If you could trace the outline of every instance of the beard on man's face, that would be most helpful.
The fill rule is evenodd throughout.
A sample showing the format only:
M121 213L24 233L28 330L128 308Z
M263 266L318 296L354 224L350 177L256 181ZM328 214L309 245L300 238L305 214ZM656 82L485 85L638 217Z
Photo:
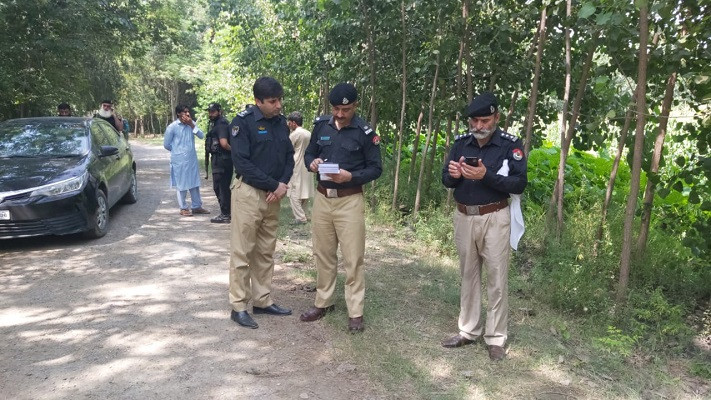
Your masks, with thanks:
M474 137L479 140L485 139L491 135L495 130L497 128L493 128L491 129L472 129L471 132Z
M101 107L98 112L100 116L104 118L108 118L112 116L112 110L107 110L102 107Z

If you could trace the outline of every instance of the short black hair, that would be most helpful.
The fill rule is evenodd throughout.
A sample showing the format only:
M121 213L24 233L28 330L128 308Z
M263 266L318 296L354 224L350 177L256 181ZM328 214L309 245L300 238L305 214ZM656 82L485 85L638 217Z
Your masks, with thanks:
M60 103L57 107L58 111L59 110L71 109L70 105L66 103Z
M303 122L303 117L301 113L297 111L293 111L295 112L291 112L287 117L287 120L295 122L298 126L302 126Z
M105 99L107 100L102 100L100 104L109 104L113 105L113 101L109 99Z
M267 98L281 98L283 95L283 88L281 84L275 79L267 76L263 76L256 80L253 86L253 91L254 97L262 101Z
M187 110L189 113L190 111L190 110L188 106L184 105L178 105L175 107L175 111L176 115Z

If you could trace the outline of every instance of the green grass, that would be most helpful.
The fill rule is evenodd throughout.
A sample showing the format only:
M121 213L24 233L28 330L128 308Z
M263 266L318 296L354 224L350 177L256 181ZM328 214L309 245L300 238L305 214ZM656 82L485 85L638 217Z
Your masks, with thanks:
M495 363L490 362L485 346L480 342L458 349L443 349L439 342L456 333L459 307L459 265L443 241L429 242L406 226L395 228L378 224L382 219L371 215L367 218L365 332L353 335L346 330L347 316L343 292L343 271L339 273L336 295L336 312L328 314L324 319L336 348L343 359L354 363L374 381L388 399L543 399L564 398L587 399L611 398L638 399L660 396L671 399L702 398L708 394L708 363L681 353L650 354L628 343L625 332L608 331L607 319L590 314L569 314L554 309L539 299L542 281L534 279L529 273L531 260L520 252L515 255L510 274L510 291L509 352L506 361ZM280 239L286 241L283 258L299 258L309 243L310 227L293 228L284 225L292 218L287 204L283 202ZM294 272L299 279L315 282L313 260L303 261L305 267ZM431 227L425 238L442 237L440 228ZM451 223L450 217L429 219ZM528 243L529 251L533 250L537 243Z

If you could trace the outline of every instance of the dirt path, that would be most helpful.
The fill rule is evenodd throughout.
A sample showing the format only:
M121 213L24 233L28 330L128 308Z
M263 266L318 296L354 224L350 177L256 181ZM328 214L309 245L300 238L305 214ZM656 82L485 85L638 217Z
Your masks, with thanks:
M276 302L294 308L296 314L288 317L258 316L259 330L242 329L230 320L227 294L229 226L209 223L209 216L179 218L174 192L168 186L168 153L159 147L133 144L139 168L139 203L112 209L110 231L104 238L90 242L74 236L0 241L0 399L120 398L125 399L205 398L214 399L380 399L369 383L330 342L328 329L320 322L308 324L298 322L298 313L310 305L314 294L292 289L300 283L289 276L289 263L275 267L274 292ZM203 180L202 192L206 209L218 210L210 182Z

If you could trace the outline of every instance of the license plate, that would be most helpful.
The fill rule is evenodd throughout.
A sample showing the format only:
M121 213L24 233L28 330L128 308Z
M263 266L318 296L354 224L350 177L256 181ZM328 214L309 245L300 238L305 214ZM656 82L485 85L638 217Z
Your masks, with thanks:
M8 210L0 210L0 220L10 220L10 211Z

